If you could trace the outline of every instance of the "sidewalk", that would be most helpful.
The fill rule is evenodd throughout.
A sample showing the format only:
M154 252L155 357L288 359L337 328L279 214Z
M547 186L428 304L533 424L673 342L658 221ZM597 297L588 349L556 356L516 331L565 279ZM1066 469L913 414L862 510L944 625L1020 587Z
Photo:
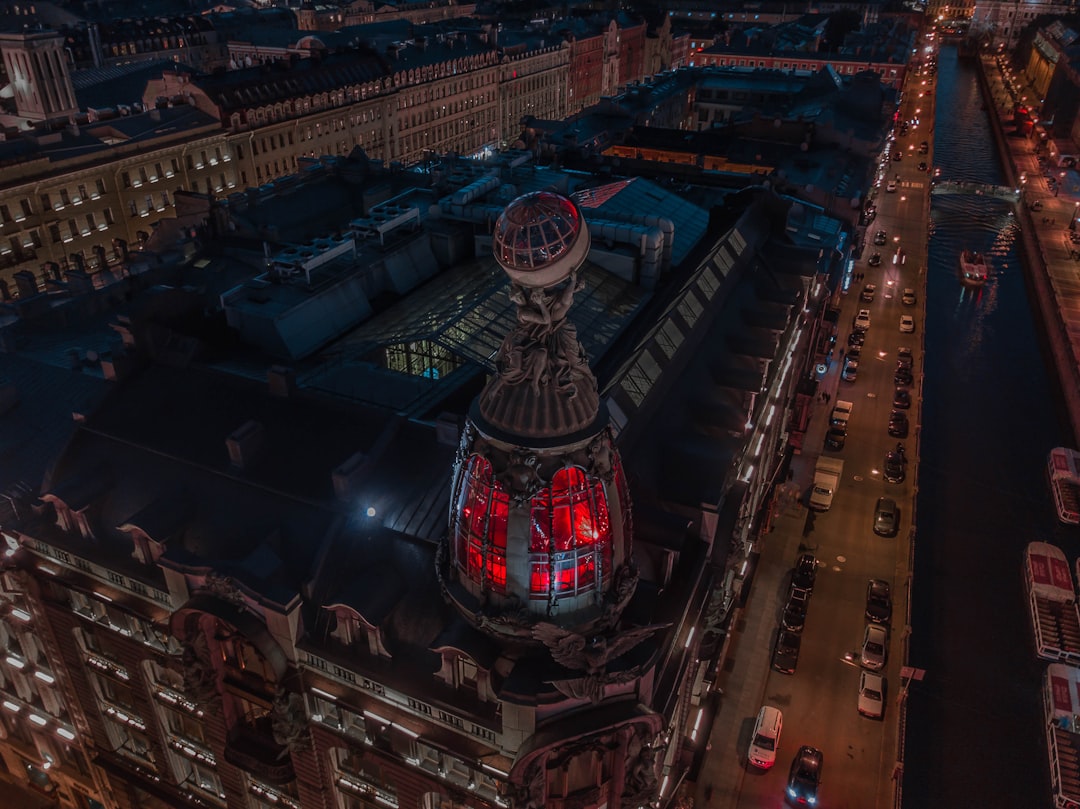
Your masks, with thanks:
M733 621L725 662L716 682L720 697L710 730L709 740L694 788L694 805L718 809L737 806L746 769L732 764L745 758L744 725L747 717L755 717L761 705L770 672L771 643L777 620L774 590L754 583L778 581L785 577L800 550L807 513L803 496L812 483L818 451L805 451L791 459L789 484L797 488L798 496L792 501L778 498L778 510L774 515L771 532L766 535L747 601ZM835 356L829 369L820 381L804 443L805 447L821 447L828 427L828 416L836 399L842 363ZM827 403L820 398L823 392L831 396ZM728 683L733 683L729 696L725 695Z

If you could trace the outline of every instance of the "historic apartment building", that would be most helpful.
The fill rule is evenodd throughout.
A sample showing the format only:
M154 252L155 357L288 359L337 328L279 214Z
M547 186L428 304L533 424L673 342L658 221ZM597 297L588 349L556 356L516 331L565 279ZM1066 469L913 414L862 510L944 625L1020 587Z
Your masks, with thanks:
M761 188L716 197L711 211L643 179L610 181L532 167L518 155L482 165L450 160L443 185L401 193L383 207L441 213L430 227L401 229L376 268L359 250L375 238L357 223L340 238L299 271L283 250L269 270L240 284L237 304L319 322L331 313L321 298L341 278L356 276L371 296L398 287L398 303L369 319L335 357L313 358L303 372L270 364L264 381L229 371L212 356L167 359L187 343L181 331L164 340L150 309L114 321L130 371L114 382L79 383L79 405L27 434L53 440L55 456L27 453L43 477L10 486L20 475L5 455L0 592L0 770L48 806L84 809L503 809L629 809L669 797L700 746L702 672L715 669L721 620L732 600L789 433L786 415L809 363L814 324L806 313L821 299L839 235L820 214L791 220L790 203ZM0 424L0 432L22 428L72 383L71 372L36 368L13 352L0 356L8 388L27 399ZM425 341L457 359L444 376L393 361ZM459 246L459 258L419 287L415 263L434 242ZM333 191L303 176L275 191L287 221L291 203ZM175 278L196 285L223 270L196 262ZM359 306L361 296L334 295L336 318Z

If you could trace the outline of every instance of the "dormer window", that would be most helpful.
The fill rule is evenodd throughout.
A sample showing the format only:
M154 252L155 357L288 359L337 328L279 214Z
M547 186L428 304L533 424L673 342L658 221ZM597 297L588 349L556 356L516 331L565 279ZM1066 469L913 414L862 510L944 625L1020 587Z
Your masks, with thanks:
M456 659L454 670L454 681L453 685L458 688L466 688L475 689L477 685L478 669L476 662L466 655L459 655Z

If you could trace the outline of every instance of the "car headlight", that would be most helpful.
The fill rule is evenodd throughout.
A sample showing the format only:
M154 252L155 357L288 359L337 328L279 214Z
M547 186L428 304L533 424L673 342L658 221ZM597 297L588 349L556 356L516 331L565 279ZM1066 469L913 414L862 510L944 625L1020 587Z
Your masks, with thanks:
M807 799L808 804L811 805L815 805L816 803L816 796L809 796Z
M795 798L796 796L796 791L793 787L789 786L787 789L787 793L789 797Z

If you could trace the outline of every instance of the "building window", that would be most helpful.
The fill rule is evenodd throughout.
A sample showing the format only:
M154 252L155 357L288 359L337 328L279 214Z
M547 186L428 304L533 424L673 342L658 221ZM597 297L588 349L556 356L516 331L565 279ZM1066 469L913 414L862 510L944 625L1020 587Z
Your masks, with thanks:
M506 539L509 499L501 484L493 480L490 462L478 455L474 455L469 460L462 482L454 515L455 559L460 569L472 580L499 593L506 593Z
M604 571L610 566L611 536L606 496L602 481L590 481L583 470L576 466L557 471L549 488L543 489L533 497L531 509L530 570L530 598L547 598L553 591L557 595L573 595L593 589L597 584L597 563Z

